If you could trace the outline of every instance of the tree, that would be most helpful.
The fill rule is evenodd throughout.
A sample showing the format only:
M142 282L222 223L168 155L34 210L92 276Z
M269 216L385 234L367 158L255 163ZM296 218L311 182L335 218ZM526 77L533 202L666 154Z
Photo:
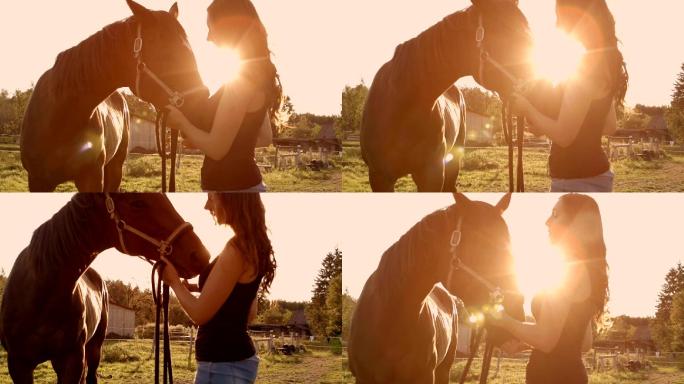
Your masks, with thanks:
M313 333L319 335L331 336L328 332L329 317L330 315L326 310L327 301L329 288L333 279L342 274L342 252L336 248L333 252L329 252L325 257L322 263L322 266L315 280L311 302L305 309L308 323Z
M360 132L365 103L369 90L362 80L361 83L354 87L346 86L342 94L341 114L339 123L343 132L348 133Z
M292 319L293 313L289 310L282 307L281 302L276 301L271 303L270 307L264 312L260 314L257 319L257 322L264 324L279 325L285 325L289 323Z
M674 85L674 89L671 104L671 108L675 110L680 112L684 112L684 62L681 67L681 71L678 75Z
M670 108L666 115L668 126L674 138L680 142L684 142L684 62L681 67L682 71L679 73L675 83Z
M342 330L342 275L340 273L331 280L327 290L326 301L326 313L327 319L326 334L329 336L337 337L341 336Z
M355 299L350 296L348 292L345 292L342 297L342 336L343 340L347 341L349 337L350 333L350 329L352 317L357 303Z
M665 283L659 294L657 306L656 317L651 326L654 340L660 349L667 350L671 348L673 339L672 322L672 310L674 297L680 292L684 291L684 267L680 262L674 268L670 269L665 278Z
M684 351L684 291L678 291L673 297L670 312L670 328L671 338L670 349L671 351L680 352Z

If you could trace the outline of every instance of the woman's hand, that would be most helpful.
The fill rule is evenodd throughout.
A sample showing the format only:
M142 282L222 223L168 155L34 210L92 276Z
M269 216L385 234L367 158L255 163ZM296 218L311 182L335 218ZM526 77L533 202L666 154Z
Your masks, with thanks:
M184 133L185 127L191 124L186 117L179 109L174 106L169 105L166 108L168 115L168 124L171 128L176 129Z
M511 96L510 103L511 110L514 115L520 115L527 116L532 106L528 99L524 96L514 91Z
M191 292L200 292L200 290L198 284L190 283L187 279L183 279L182 282L183 285Z
M162 256L161 260L165 263L162 274L162 279L168 286L173 287L182 282L180 280L177 271L173 265L169 260Z

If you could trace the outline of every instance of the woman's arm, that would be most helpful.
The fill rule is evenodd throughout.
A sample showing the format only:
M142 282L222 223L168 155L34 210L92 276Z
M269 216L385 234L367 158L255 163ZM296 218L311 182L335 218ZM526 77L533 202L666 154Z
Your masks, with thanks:
M494 325L502 327L512 333L514 337L536 349L546 353L551 352L557 344L567 317L569 307L564 301L545 298L543 301L540 316L536 323L521 322L506 315L501 319L491 321Z
M584 352L588 352L593 346L593 331L591 322L590 322L585 332L584 338L583 339L581 351Z
M213 317L229 296L238 281L244 270L244 263L242 258L234 247L229 244L218 257L218 259L207 279L199 296L195 298L179 279L172 264L168 263L164 270L164 279L174 291L182 307L188 316L198 325L203 325Z
M603 134L608 136L612 135L616 132L617 128L617 118L616 113L615 102L613 102L609 111L603 130Z
M250 106L255 102L255 97L263 97L248 80L237 80L228 85L224 86L224 91L218 106L211 132L206 132L196 127L177 109L169 106L169 120L171 125L181 131L192 146L201 150L207 156L215 160L220 160L229 152Z
M266 147L270 146L273 142L273 133L272 129L271 120L269 114L267 113L262 124L260 129L260 133L256 143L256 147L259 148Z
M255 298L252 303L248 317L248 324L250 324L256 319L258 310L258 298Z
M554 143L562 147L566 147L572 144L575 139L588 112L595 93L590 85L586 84L583 80L575 79L567 83L564 93L558 118L557 120L548 117L535 108L524 96L514 95L514 109L517 109L526 116L530 124L530 131L537 135L544 135L551 139Z

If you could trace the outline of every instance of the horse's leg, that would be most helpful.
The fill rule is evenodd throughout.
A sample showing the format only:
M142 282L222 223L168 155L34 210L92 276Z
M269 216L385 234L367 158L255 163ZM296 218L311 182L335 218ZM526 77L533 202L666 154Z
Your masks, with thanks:
M86 344L85 354L87 366L87 371L86 384L97 384L97 372L100 361L102 348L106 334L106 321L101 321L96 332L89 342Z
M85 384L85 352L82 347L80 350L67 354L62 355L51 360L52 365L58 377L58 384Z
M29 174L28 181L29 192L54 192L57 186L57 184L48 181L41 178L36 177Z
M436 367L435 374L435 384L448 384L450 381L450 376L451 368L455 358L457 347L457 329L458 328L454 327L454 331L452 339L449 348L448 352L441 364Z
M118 192L121 184L124 164L128 153L128 132L126 131L123 136L122 141L114 157L105 165L104 172L104 192Z
M7 360L8 367L9 373L13 383L18 384L33 384L33 372L36 366L37 365L15 358L13 358L12 355L8 355Z
M396 178L391 177L382 172L369 168L369 179L372 191L375 192L394 192L395 182L396 184Z
M460 171L461 161L460 156L455 156L452 160L445 164L445 179L442 192L456 192L457 188L457 182Z
M74 180L76 186L79 192L103 192L105 155L104 151L93 163L83 167Z
M443 157L438 157L438 158L427 161L422 169L417 170L412 173L412 177L418 189L418 192L441 192L443 188L444 182L445 166Z

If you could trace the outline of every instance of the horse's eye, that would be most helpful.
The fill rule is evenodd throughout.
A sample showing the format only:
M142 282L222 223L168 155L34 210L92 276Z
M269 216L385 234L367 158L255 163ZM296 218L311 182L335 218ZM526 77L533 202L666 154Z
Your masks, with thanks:
M139 209L145 209L147 205L145 201L141 200L133 200L131 204L134 208Z

